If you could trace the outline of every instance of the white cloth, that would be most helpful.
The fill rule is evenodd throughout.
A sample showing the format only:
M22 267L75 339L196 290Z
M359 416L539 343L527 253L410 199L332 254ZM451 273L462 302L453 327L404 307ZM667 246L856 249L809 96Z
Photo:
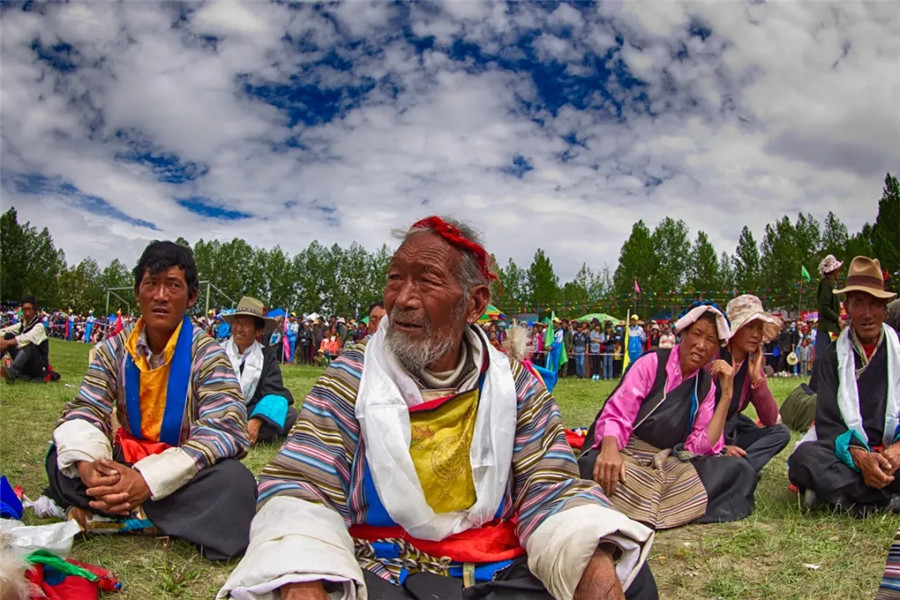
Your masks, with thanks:
M838 405L843 419L848 428L854 431L861 440L868 445L869 441L864 429L859 406L859 396L853 346L850 336L851 327L846 327L841 333L836 343L839 382L837 396ZM886 343L888 380L884 430L882 443L886 446L892 444L900 413L900 343L896 332L889 326L882 324L883 335Z
M488 354L488 367L477 410L470 459L476 494L476 503L467 510L437 514L427 502L409 451L411 432L408 408L423 403L419 388L385 346L385 337L390 325L383 319L375 336L368 342L355 412L365 444L367 462L380 498L391 519L415 537L428 540L441 540L456 533L480 526L492 520L506 491L512 458L517 416L516 390L508 358L488 344L484 334L479 328L467 328L465 335L474 354L475 366L481 366L485 350Z
M85 419L73 419L62 422L53 432L52 437L57 449L57 465L61 473L69 478L79 477L77 463L81 461L92 462L101 459L112 460L112 446L109 439L100 429Z
M250 534L250 542L245 555L217 594L217 598L232 598L236 600L278 600L280 596L279 588L287 584L323 580L343 583L341 592L330 595L333 600L364 600L367 595L362 571L355 558L354 545L343 519L333 510L295 497L275 497L266 503L253 519Z
M244 401L248 404L255 393L261 374L264 360L261 344L255 340L244 352L240 353L234 340L231 336L224 344L225 350L234 371L240 380ZM242 371L240 366L243 360L244 366Z
M690 310L686 314L676 321L675 325L676 331L681 332L685 330L698 320L704 313L711 312L715 317L717 330L717 334L723 347L731 337L731 332L727 320L721 311L710 305L700 305Z

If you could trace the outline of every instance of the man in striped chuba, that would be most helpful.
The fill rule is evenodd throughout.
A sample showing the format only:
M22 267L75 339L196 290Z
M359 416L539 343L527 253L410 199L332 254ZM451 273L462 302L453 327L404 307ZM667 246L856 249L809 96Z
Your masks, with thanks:
M247 553L219 593L219 598L292 600L337 597L348 599L471 598L596 599L657 598L656 586L645 562L653 532L613 509L597 484L579 479L577 465L566 441L557 405L535 374L494 348L475 323L490 301L489 256L469 228L434 216L418 222L406 233L389 266L384 297L386 313L374 337L348 349L331 364L307 397L290 438L260 476L260 499Z
M240 555L247 546L256 498L256 483L251 473L237 460L248 452L247 414L239 382L222 347L184 314L196 301L199 280L191 249L159 240L147 246L134 272L136 298L142 316L130 332L124 331L97 346L97 350L75 399L68 403L53 436L54 444L46 459L50 496L89 532L109 517L124 530L155 526L164 535L183 538L199 546L207 559L220 560ZM113 431L113 411L121 427Z

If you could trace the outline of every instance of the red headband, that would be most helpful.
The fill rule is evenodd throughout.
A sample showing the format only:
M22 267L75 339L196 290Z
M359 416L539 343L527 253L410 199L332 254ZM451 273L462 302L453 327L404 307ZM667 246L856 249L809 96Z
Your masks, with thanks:
M439 217L432 216L421 220L412 225L412 229L421 229L426 228L432 230L452 245L474 254L481 274L489 281L497 280L498 276L491 271L488 265L488 255L485 249L480 245L464 237L458 228L448 223Z

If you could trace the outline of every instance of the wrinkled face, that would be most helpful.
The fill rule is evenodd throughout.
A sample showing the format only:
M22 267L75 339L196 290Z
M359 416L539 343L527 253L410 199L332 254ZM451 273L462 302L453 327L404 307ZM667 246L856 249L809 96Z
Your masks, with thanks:
M262 329L257 330L256 326L257 322L255 318L249 315L238 315L233 318L231 326L232 335L237 346L242 350L250 346Z
M369 314L369 320L367 328L368 332L372 334L376 333L380 322L382 318L386 313L385 309L380 306L375 306Z
M193 306L196 299L196 292L189 294L184 271L181 267L173 266L152 275L147 268L136 290L136 299L138 303L147 328L151 331L157 331L162 334L171 335L182 320L187 309Z
M732 348L737 348L747 354L757 352L762 342L763 332L763 323L760 319L755 319L742 326L733 336L730 341Z
M30 323L33 318L34 318L36 313L35 308L30 302L22 304L22 311L23 321L26 323Z
M412 237L397 250L389 264L384 297L385 308L389 318L386 341L396 357L406 369L415 374L420 373L427 366L449 355L461 342L465 326L479 317L472 315L475 300L466 297L457 274L460 258L459 252L437 235L423 233Z
M847 312L850 318L853 329L858 339L864 344L872 344L878 340L887 311L887 301L863 292L850 292L847 296Z
M719 349L719 341L715 326L708 320L702 319L695 322L684 332L679 350L679 357L683 374L692 373L706 364L715 356Z

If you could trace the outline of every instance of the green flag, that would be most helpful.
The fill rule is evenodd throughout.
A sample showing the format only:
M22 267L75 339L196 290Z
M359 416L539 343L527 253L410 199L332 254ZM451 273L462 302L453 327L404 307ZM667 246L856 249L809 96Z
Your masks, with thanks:
M809 273L804 265L801 265L801 275L803 279L808 282L812 279L811 278Z

